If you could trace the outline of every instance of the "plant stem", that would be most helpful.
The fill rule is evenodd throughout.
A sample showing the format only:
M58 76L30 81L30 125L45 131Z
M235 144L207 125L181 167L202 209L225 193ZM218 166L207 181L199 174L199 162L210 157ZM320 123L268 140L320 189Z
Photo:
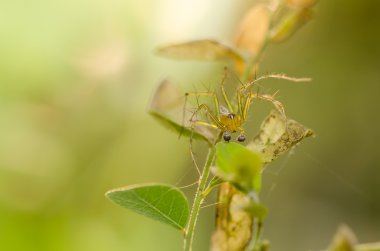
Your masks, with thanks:
M214 146L210 146L209 151L206 162L199 180L199 184L196 192L190 216L189 222L186 229L184 241L183 246L183 250L186 251L191 251L192 249L192 244L194 233L196 223L200 208L202 202L204 198L204 192L209 175L211 166L213 162L215 155L215 148Z
M260 247L260 242L262 230L262 220L258 218L255 219L254 229L255 233L254 237L252 241L254 241L249 245L252 246L248 248L248 250L253 251L258 251Z

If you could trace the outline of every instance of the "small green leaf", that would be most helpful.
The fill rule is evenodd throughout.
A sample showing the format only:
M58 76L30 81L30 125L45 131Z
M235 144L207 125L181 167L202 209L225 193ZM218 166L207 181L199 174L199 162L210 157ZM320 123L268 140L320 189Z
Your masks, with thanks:
M151 218L170 225L180 230L184 230L188 221L189 211L188 201L182 192L177 188L173 186L164 184L142 184L138 185L134 185L112 190L107 192L106 196L113 201L121 206Z
M263 221L267 214L267 209L264 205L257 203L253 201L251 201L249 205L245 208L246 211L252 214L253 217L256 217Z
M232 183L239 189L246 193L252 191L259 192L261 187L261 170L263 163L259 155L247 149L243 146L234 142L228 143L221 142L216 145L216 169L214 169L215 174L220 177L224 180Z
M226 181L224 181L224 180L219 177L215 176L210 180L210 181L207 187L203 193L203 196L206 197L214 188L219 186Z
M232 48L221 43L217 41L211 40L199 40L197 41L193 41L182 43L161 47L157 49L157 53L162 56L178 59L197 60L236 60L240 61L242 58L239 53Z

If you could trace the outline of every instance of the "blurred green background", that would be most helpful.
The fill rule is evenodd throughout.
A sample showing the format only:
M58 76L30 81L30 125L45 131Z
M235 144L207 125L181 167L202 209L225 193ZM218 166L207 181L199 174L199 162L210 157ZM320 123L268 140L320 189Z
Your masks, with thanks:
M114 251L121 250L180 250L182 237L176 230L123 209L107 200L103 194L109 189L134 183L155 181L181 185L191 184L196 178L189 156L188 141L163 128L145 112L153 91L159 81L169 76L187 90L200 83L215 83L220 80L223 63L176 62L156 57L151 51L160 44L203 38L215 38L231 42L235 27L246 9L255 2L243 0L201 1L172 0L154 1L86 0L46 1L0 1L0 250ZM291 76L307 76L314 79L311 84L290 84L278 81L268 84L268 91L280 90L279 99L284 103L288 116L314 129L318 137L304 141L291 155L282 156L265 174L263 199L270 209L264 232L275 251L319 250L327 246L338 225L343 222L352 227L361 242L380 241L380 166L379 162L380 116L380 1L335 0L319 2L315 18L288 41L268 47L260 72L283 72ZM203 209L197 229L195 250L207 250L213 225L213 207ZM259 117L268 112L255 109Z

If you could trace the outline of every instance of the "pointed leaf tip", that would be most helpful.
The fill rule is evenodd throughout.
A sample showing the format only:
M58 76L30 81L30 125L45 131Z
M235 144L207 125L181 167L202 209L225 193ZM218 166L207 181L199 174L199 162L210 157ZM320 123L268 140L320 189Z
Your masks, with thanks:
M107 191L106 196L112 201L121 206L152 219L165 223L179 230L183 230L186 227L189 215L189 208L187 199L179 189L173 186L164 184L141 184L139 185L134 185Z

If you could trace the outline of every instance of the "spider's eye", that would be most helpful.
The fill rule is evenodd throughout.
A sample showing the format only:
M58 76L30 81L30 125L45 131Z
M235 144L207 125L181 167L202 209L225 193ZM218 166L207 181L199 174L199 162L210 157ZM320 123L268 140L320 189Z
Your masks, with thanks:
M227 132L226 131L223 135L223 139L227 142L229 142L231 139L231 135Z
M246 138L244 135L239 135L238 138L239 143L240 142L244 142Z
M228 113L228 118L232 120L234 119L235 115L236 114L231 113L229 115Z

